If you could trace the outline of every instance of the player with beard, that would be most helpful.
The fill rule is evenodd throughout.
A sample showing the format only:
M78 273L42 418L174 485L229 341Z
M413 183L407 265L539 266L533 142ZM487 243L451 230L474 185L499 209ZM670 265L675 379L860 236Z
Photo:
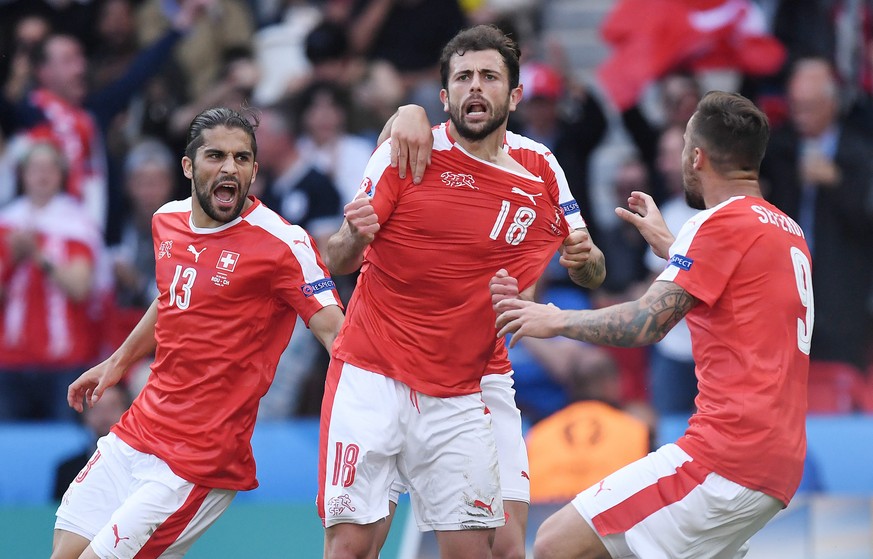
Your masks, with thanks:
M498 345L487 282L502 267L519 272L522 291L531 287L570 232L585 228L576 203L556 180L544 181L550 163L544 147L527 142L539 167L520 163L504 149L507 118L521 98L517 45L494 26L477 26L461 32L446 45L441 58L442 100L451 120L433 129L431 163L417 184L390 171L392 142L383 142L369 161L359 195L345 207L346 221L328 243L326 258L333 273L347 273L362 268L346 321L333 349L322 410L318 508L326 528L325 557L371 557L376 554L378 527L388 514L391 483L400 478L410 489L414 512L421 530L435 530L443 558L489 558L495 528L505 523L490 412L481 399L480 382ZM602 255L581 230L586 242L587 272L603 273Z
M343 320L339 298L310 236L300 227L289 224L247 192L257 175L255 128L242 114L222 107L202 112L191 123L181 168L192 184L192 198L168 203L156 212L152 221L159 295L125 342L107 360L86 372L69 387L68 403L79 411L99 400L105 389L117 383L130 366L154 351L155 357L147 384L108 435L98 440L98 449L68 489L57 512L52 558L80 558L182 556L228 506L237 492L257 487L251 439L260 398L266 393L298 315L329 350Z
M628 200L631 211L621 208L616 213L637 227L659 256L669 263L641 299L595 310L570 311L514 299L497 302L499 334L513 333L512 345L525 336L542 338L561 335L591 343L619 346L641 346L658 341L685 316L691 337L699 391L685 436L612 474L584 491L540 526L533 549L537 558L741 558L747 554L747 540L788 504L800 484L806 447L805 425L809 355L814 319L810 255L802 229L791 219L763 198L757 177L769 136L768 118L746 98L734 93L707 92L686 127L682 160L684 190L690 207L703 210L685 223L674 240L650 196L635 191ZM494 277L495 285L512 281L510 277Z

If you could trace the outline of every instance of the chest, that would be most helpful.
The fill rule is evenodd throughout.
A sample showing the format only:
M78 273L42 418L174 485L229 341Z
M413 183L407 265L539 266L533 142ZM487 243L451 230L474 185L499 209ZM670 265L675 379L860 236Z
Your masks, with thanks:
M155 256L157 285L165 305L183 310L200 307L220 307L243 304L263 296L271 291L271 282L276 266L275 260L264 246L259 246L248 236L233 232L217 235L197 235L178 229L165 229L155 241Z
M542 181L491 168L481 164L462 166L450 159L435 159L433 173L419 185L409 185L401 191L392 215L386 224L386 230L399 227L421 240L434 239L442 243L478 246L492 250L508 249L529 243L550 242L557 236L564 236L562 213L556 197Z

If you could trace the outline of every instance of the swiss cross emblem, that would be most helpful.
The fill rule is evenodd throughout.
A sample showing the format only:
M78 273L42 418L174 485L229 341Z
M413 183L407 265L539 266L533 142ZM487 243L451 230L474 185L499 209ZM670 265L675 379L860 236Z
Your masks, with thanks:
M230 272L233 272L240 256L239 253L223 250L219 258L218 262L216 266L219 269Z

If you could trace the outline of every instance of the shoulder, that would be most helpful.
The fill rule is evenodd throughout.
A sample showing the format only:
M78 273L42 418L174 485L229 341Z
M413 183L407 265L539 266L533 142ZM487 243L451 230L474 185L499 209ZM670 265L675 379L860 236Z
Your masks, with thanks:
M190 197L183 200L175 200L166 203L155 212L155 215L162 214L166 214L190 212L192 208L192 201Z
M512 150L526 150L542 157L546 157L551 155L551 150L545 145L523 135L507 130L505 137L506 145Z
M265 240L273 239L293 250L296 245L302 243L308 246L308 235L302 227L291 224L271 209L261 203L243 218L244 222L251 226L253 230L252 234L262 234Z

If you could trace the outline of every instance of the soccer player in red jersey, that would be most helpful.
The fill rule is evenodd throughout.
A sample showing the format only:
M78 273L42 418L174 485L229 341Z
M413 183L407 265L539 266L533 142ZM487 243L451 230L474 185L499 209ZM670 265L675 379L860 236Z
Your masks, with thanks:
M288 343L298 314L326 348L330 348L344 319L339 298L310 236L300 227L289 224L247 192L257 173L255 127L242 115L225 107L205 110L192 121L182 165L185 176L192 181L192 198L168 203L157 211L152 221L159 295L138 325L112 357L81 375L69 388L68 403L78 411L98 400L106 388L118 382L129 366L154 350L155 358L148 381L127 412L98 445L98 450L68 489L57 512L52 558L144 557L181 556L224 511L238 491L256 488L255 466L250 442L259 402L272 381L280 354Z
M494 355L480 382L483 400L490 412L498 457L501 490L507 524L496 529L492 550L493 559L523 558L526 553L526 531L530 499L529 462L522 427L521 413L516 404L512 365L509 361L503 338L497 338ZM391 165L398 168L400 178L405 178L407 164L412 172L414 182L420 182L421 175L429 163L433 140L432 129L424 109L416 105L407 105L399 108L386 124L379 138L380 142L391 137ZM563 200L571 197L566 177L556 158L546 146L507 130L502 148L534 175L542 177L546 183L556 183ZM585 228L573 230L562 244L560 262L567 269L573 281L586 288L597 288L604 279L603 261ZM385 541L399 496L408 489L403 483L395 482L390 495L390 514L387 522L379 525L377 540L379 549ZM518 290L508 290L499 297L519 297ZM530 288L523 296L530 299L534 296Z
M656 342L684 316L690 329L699 388L696 410L683 437L613 474L583 492L540 526L535 543L536 558L609 557L736 558L745 556L748 540L791 500L800 482L806 448L805 427L807 376L814 315L810 256L802 229L796 223L762 197L757 175L769 136L768 118L747 99L737 94L712 91L703 97L687 126L682 161L686 197L690 206L703 211L688 221L673 240L650 196L635 191L629 199L630 210L616 210L622 218L636 226L668 266L639 300L591 311L569 311L514 299L497 303L499 334L514 333L512 344L525 336L548 337L560 335L598 344L637 346ZM513 280L505 276L491 280L497 286Z
M489 541L504 517L489 410L482 402L479 384L498 346L487 282L501 266L520 272L523 291L531 286L570 233L585 239L585 273L603 274L602 254L591 244L575 203L546 172L548 153L533 153L539 173L510 156L505 146L507 116L520 100L517 46L494 27L480 26L460 33L445 47L441 63L444 88L441 95L451 121L434 129L431 164L418 184L390 172L391 143L382 144L370 160L359 196L346 206L346 222L328 244L327 259L334 274L362 268L346 322L334 348L322 411L319 510L326 527L326 557L366 557L376 544L377 523L388 515L390 485L397 477L409 485L419 528L435 530L443 557L490 557Z

